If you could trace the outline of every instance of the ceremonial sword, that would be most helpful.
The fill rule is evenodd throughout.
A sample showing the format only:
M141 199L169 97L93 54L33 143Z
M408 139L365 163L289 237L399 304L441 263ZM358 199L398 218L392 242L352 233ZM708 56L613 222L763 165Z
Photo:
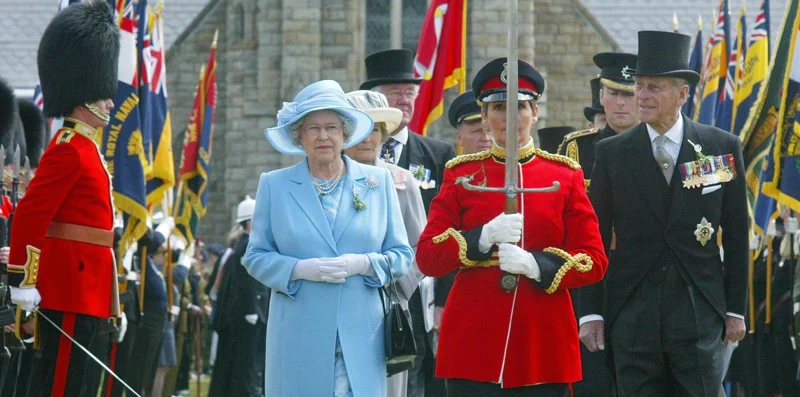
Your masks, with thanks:
M507 89L506 120L505 169L505 187L490 187L480 186L469 184L470 180L464 179L460 183L467 191L505 193L506 197L505 206L505 214L513 214L519 212L517 194L554 192L559 190L561 184L555 180L550 187L542 188L523 188L519 186L518 131L518 80L519 76L518 65L518 0L508 0L508 26ZM501 285L507 293L516 290L519 276L506 273L501 277Z

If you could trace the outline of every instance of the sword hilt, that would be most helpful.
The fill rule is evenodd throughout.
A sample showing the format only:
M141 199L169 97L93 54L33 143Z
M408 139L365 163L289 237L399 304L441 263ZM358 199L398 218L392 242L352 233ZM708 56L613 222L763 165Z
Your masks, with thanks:
M479 192L487 192L504 193L508 196L516 197L517 194L532 193L546 193L555 192L560 189L560 182L554 181L550 187L542 188L519 188L515 186L497 187L487 187L469 184L470 180L464 180L459 183L467 190Z

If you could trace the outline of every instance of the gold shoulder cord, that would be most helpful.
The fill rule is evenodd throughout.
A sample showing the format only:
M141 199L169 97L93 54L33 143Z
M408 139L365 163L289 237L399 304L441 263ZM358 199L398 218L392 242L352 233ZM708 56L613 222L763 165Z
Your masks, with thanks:
M536 149L535 154L539 157L552 161L561 163L573 169L581 169L580 164L574 160L568 157L550 153L540 149Z
M450 160L446 164L446 168L451 169L461 164L475 161L479 161L487 158L491 156L490 152L487 150L482 152L460 155Z

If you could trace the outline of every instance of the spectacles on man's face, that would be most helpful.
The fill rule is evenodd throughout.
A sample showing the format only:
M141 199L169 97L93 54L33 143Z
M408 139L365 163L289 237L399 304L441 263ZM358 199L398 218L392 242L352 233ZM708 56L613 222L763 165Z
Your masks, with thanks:
M341 134L343 130L343 126L340 124L327 124L323 126L319 125L312 125L304 127L304 131L308 136L312 137L316 137L320 136L323 130L328 135L337 135Z
M399 99L404 97L410 99L414 99L417 95L417 90L415 89L399 90L401 89L390 89L386 94L387 98Z

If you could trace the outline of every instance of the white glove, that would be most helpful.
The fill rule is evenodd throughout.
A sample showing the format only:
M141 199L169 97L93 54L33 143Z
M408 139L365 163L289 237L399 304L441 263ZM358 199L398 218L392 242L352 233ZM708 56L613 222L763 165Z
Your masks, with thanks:
M244 316L246 321L250 324L253 325L255 325L258 319L258 315L256 314L249 314Z
M523 275L540 282L541 276L540 269L536 260L532 254L513 244L505 243L499 244L498 257L501 269L509 273Z
M40 303L41 297L38 291L35 287L31 288L25 288L11 287L11 301L27 312L32 312L36 306Z
M343 283L347 275L346 264L344 260L336 258L311 258L298 261L293 269L291 279L303 279L318 282Z
M756 250L759 248L760 244L760 236L758 235L754 235L752 239L750 240L749 247L750 250Z
M161 234L166 238L164 239L169 238L170 235L175 226L175 221L173 217L166 217L158 226L154 231Z
M126 316L124 312L121 312L119 318L119 332L118 336L117 343L121 343L123 340L127 330L128 322Z
M503 243L516 243L520 241L523 227L523 218L522 214L517 213L515 214L501 214L483 226L479 242L479 250L484 253L488 253L492 246Z
M798 219L795 217L790 217L784 220L784 224L785 232L787 233L796 234L798 231Z
M773 237L777 236L777 233L776 222L773 218L768 224L766 234L768 236Z
M369 258L366 254L345 254L336 258L345 261L345 269L347 273L347 277L355 275L363 275L375 277L375 273Z

